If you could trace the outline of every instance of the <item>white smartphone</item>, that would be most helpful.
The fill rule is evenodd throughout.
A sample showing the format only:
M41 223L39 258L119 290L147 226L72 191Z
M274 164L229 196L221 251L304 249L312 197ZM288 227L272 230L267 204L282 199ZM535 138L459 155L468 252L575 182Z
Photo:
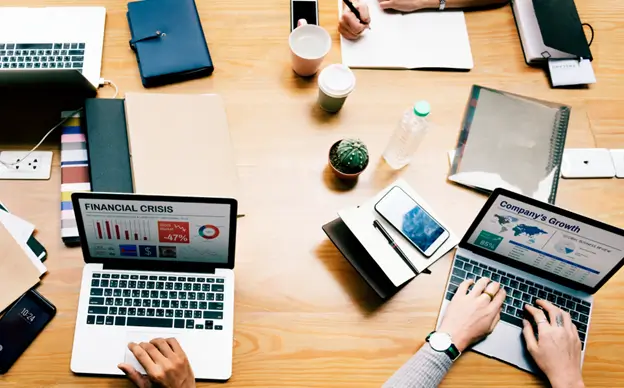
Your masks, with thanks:
M412 198L400 187L394 186L375 206L375 210L426 257L431 257L449 237L449 232L443 227Z
M308 24L318 25L319 21L318 6L317 0L291 0L291 31L295 29L299 20L304 18Z

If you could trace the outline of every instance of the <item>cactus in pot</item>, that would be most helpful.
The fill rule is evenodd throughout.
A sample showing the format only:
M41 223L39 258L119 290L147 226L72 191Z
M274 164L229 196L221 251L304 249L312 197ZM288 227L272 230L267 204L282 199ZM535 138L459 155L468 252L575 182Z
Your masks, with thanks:
M335 143L331 148L329 154L329 163L336 175L340 178L345 179L356 178L367 166L369 162L369 156L367 147L360 139L344 139Z

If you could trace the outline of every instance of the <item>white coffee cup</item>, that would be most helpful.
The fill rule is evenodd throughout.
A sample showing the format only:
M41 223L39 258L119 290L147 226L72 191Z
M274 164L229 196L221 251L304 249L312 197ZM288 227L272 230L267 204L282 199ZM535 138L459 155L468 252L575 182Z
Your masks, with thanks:
M318 85L319 89L318 100L319 106L324 110L331 113L337 112L341 109L350 93L354 90L356 81L354 73L346 65L340 64L333 64L324 68L321 72L318 78Z
M298 27L293 30L289 37L289 44L291 52L293 70L300 76L312 76L318 71L323 60L331 48L331 38L328 32L324 29L316 25L307 24L306 20L302 19L298 21Z

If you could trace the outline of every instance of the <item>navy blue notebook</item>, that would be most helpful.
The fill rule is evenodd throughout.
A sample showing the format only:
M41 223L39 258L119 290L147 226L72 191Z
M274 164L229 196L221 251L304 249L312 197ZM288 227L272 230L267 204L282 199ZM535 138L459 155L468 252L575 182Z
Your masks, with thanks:
M212 60L207 45L198 12L194 0L147 0L128 3L127 17L131 33L130 47L135 51L143 85L147 87L157 86L210 75L214 70Z

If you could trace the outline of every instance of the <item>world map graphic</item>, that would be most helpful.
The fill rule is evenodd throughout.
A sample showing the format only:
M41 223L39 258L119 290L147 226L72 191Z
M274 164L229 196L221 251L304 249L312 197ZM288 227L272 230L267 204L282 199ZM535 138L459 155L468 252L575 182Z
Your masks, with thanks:
M534 225L518 224L519 218L513 216L507 215L501 215L495 214L494 217L493 222L497 223L500 227L499 233L505 233L511 229L515 237L526 235L529 239L530 244L535 242L535 237L543 234L547 234L549 233Z

